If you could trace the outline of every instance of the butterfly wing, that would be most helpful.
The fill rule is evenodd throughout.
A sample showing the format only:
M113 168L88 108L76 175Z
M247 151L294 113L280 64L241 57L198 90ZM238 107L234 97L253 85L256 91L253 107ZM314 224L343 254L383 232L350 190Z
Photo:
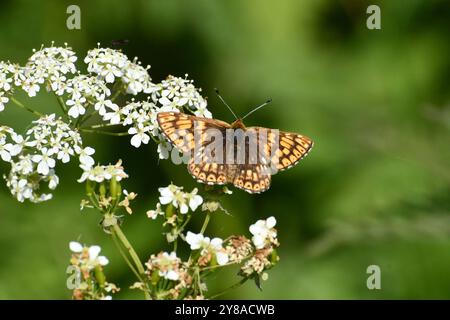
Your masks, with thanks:
M242 189L250 193L260 193L266 191L270 186L271 180L271 176L269 167L265 165L261 164L243 164L241 165L237 165L237 169L234 176L233 183L235 187Z
M259 155L262 163L269 165L274 169L279 170L285 170L295 165L303 158L307 155L313 146L313 141L308 137L296 133L280 131L275 129L269 129L261 127L249 127L248 130L255 130L258 134L260 141ZM261 139L265 139L266 140L261 142Z
M178 112L159 112L157 115L158 124L166 138L179 150L183 153L193 156L196 145L195 138L199 139L197 147L200 149L210 142L207 138L209 128L223 131L231 126L227 123L219 120L193 116Z
M211 163L205 162L201 162L197 163L194 158L190 158L188 165L188 170L191 175L199 182L211 185L215 184L222 185L226 184L230 182L228 178L227 171L227 166L223 164Z

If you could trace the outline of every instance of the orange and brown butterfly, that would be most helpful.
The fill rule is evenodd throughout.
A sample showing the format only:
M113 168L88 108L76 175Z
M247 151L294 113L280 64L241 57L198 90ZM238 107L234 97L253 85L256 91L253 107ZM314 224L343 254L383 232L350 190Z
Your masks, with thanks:
M308 154L313 145L313 141L308 137L296 133L286 132L260 127L247 127L243 124L242 119L269 102L269 101L252 111L242 118L237 120L230 124L221 120L199 117L178 112L158 112L157 119L160 129L171 143L175 147L182 153L190 155L188 166L189 173L199 182L211 185L222 185L231 183L236 187L251 193L259 193L269 189L271 182L271 176L274 172L273 167L277 170L282 170L292 167ZM207 134L210 129L220 133L224 142L232 144L233 156L238 153L237 149L244 148L244 161L240 163L231 163L224 161L216 162L211 160L206 151L208 146L211 142ZM255 138L259 139L261 131L265 133L267 138L263 141L262 146L258 151L258 159L253 162L248 148L236 142L233 136L231 141L226 131L240 130L246 134L255 133ZM228 152L232 152L224 145L223 150L225 159ZM222 101L228 106L219 95Z

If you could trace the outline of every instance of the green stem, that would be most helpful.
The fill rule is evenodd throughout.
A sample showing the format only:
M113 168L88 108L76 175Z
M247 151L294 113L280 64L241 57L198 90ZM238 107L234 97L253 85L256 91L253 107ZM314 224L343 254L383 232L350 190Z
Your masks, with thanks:
M210 219L210 214L209 211L206 215L205 219L202 226L200 233L203 234L205 231Z
M56 92L55 95L57 98L58 103L64 114L67 114L67 108L62 98L62 97L56 95Z
M105 135L118 136L126 136L130 134L127 132L111 132L96 130L84 128L80 128L79 130L83 132L90 133L101 134Z
M9 97L12 102L18 106L34 114L35 115L40 117L44 115L33 109L26 106L19 101L15 98L11 96L12 97Z
M103 124L92 125L92 126L81 128L84 129L95 129L108 127L117 126L119 125L122 126L121 124L117 124L101 123Z
M228 292L229 291L239 287L245 283L248 279L249 278L243 278L238 282L222 291L207 298L210 299L212 299L211 300L220 296Z
M113 102L114 102L117 97L121 94L122 90L120 89L116 91L113 95L110 100Z
M112 232L116 235L118 239L127 250L130 256L136 267L137 271L141 276L143 279L145 276L145 270L143 265L141 261L136 252L132 246L119 226L120 225L115 224L113 227ZM146 299L151 299L151 298L148 291L144 291L144 292Z
M113 241L115 244L122 257L125 261L134 274L135 274L139 281L143 282L143 280L141 277L141 275L137 272L135 268L130 261L122 249L115 233L111 233Z

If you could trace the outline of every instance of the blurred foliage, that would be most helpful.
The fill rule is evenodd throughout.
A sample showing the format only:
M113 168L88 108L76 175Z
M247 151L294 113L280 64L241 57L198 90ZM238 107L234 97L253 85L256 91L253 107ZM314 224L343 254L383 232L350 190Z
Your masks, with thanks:
M272 271L261 292L251 283L225 297L230 298L284 298L289 299L346 298L450 298L450 150L450 72L450 2L445 0L377 1L354 0L214 1L203 0L141 1L78 1L82 15L82 29L71 31L65 27L66 7L74 1L48 1L2 0L0 4L0 59L24 63L32 50L44 44L68 42L81 57L99 41L104 46L117 39L129 39L123 50L130 57L137 56L146 64L151 64L150 74L156 82L168 75L189 75L209 98L210 108L216 118L231 121L232 117L212 93L217 86L240 115L272 96L274 103L248 118L246 123L302 133L313 138L316 144L310 155L296 167L273 177L272 189L262 195L251 195L236 190L225 205L234 216L217 215L206 233L222 236L246 231L247 226L259 218L275 215L278 220L281 261ZM0 187L0 253L0 298L69 298L71 293L65 287L70 239L99 244L112 263L107 277L123 287L120 298L141 297L125 288L135 281L110 241L98 226L98 216L91 211L79 213L79 202L84 188L75 182L81 171L73 164L67 166L53 200L38 206L14 202L3 182ZM135 150L127 137L84 136L97 149L97 161L107 163L122 158L129 176L125 187L139 194L134 213L125 219L124 230L145 259L164 244L157 222L147 220L144 213L157 202L157 187L173 182L189 188L195 185L184 166L176 166L167 160L158 162L154 144ZM0 117L0 123L23 129L33 117L9 104ZM380 265L382 272L382 290L369 291L366 287L366 267L371 264ZM383 29L371 31L366 28L366 9L369 4L380 4ZM57 111L57 105L52 96L41 92L36 100L22 99L45 112ZM237 270L230 270L228 275L216 278L221 287L228 285ZM4 174L9 169L2 162L0 169Z

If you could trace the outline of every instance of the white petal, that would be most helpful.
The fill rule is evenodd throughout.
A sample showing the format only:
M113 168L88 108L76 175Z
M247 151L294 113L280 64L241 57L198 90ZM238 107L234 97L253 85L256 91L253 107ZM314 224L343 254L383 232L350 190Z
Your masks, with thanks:
M216 252L216 256L217 262L219 265L224 265L229 262L229 258L227 254L223 252Z
M79 242L72 241L69 243L69 247L72 252L78 253L82 251L83 247Z
M98 259L98 263L99 261L100 265L104 266L108 264L109 262L109 260L104 256L99 256Z
M186 203L182 203L180 208L180 212L181 214L185 214L187 213L189 208Z
M172 270L170 270L169 272L168 270L166 277L167 279L177 281L179 278L179 274L176 272Z
M138 135L134 135L131 139L131 145L132 145L137 148L140 147L142 140L141 142L141 137Z
M101 249L99 246L95 245L94 245L89 248L89 256L91 260L92 258L92 260L97 258L99 253L100 253Z
M272 228L276 225L276 221L275 217L272 216L270 217L266 220L266 225L268 228Z
M159 202L164 205L166 204L170 204L168 203L172 202L173 197L172 199L172 197L162 196L163 197L159 197Z
M218 249L222 247L223 240L219 238L213 238L211 241L211 245L216 249Z

